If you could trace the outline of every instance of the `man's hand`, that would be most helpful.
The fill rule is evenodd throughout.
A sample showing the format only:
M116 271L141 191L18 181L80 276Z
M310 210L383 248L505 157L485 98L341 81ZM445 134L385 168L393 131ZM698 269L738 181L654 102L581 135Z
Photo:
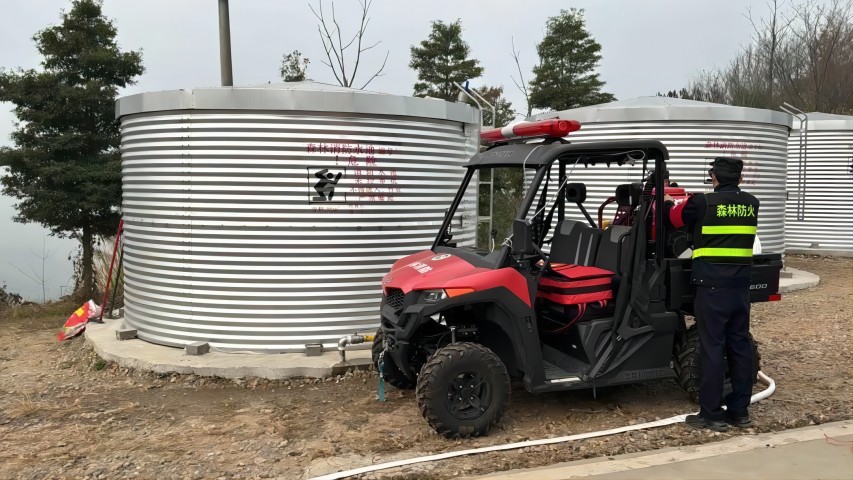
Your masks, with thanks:
M664 197L665 202L668 201L674 201L672 197L668 194L665 194Z

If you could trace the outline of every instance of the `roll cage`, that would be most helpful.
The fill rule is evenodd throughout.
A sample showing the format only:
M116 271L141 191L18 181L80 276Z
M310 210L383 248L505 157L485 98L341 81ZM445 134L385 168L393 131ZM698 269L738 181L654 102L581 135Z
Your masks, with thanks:
M574 144L563 143L513 144L498 144L474 156L467 164L467 171L461 185L445 217L432 246L433 252L445 245L447 232L454 214L462 201L466 189L479 169L495 167L519 167L536 169L516 216L516 220L524 220L536 198L543 181L550 173L554 163L558 162L558 185L565 186L567 166L606 164L625 165L642 161L643 172L647 172L652 162L654 171L664 172L669 157L667 148L661 142L653 140L615 141ZM654 175L655 185L653 203L659 207L654 209L655 238L664 239L665 223L663 219L664 187L664 175ZM556 203L557 221L563 220L565 215L565 188L558 188ZM665 242L655 242L654 259L657 269L663 268ZM511 250L504 245L495 260L498 265L505 264ZM544 239L538 238L539 247Z

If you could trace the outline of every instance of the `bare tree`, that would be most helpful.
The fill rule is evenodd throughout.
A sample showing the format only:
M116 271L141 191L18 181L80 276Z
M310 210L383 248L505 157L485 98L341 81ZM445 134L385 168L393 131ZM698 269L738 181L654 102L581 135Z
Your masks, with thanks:
M698 76L691 80L687 89L689 98L695 100L716 103L729 103L728 89L724 71L719 69L713 69L711 70L703 70Z
M794 32L794 44L789 48L796 54L788 67L786 87L788 91L801 105L810 110L825 111L831 113L853 112L853 54L853 2L835 0L828 5L811 2L795 8L794 17L799 26Z
M28 273L21 268L15 265L10 262L10 265L23 275L25 276L37 284L41 286L42 294L41 304L46 302L47 283L52 277L46 277L46 260L52 256L55 252L49 252L46 247L46 240L43 238L43 246L41 254L40 254L29 248L28 249L32 254L41 260L41 267L39 271L31 265L28 265L30 272Z
M792 7L784 13L781 8L785 3L774 0L769 5L769 18L756 20L750 10L747 16L754 28L753 42L742 50L726 67L704 71L689 83L689 96L694 99L743 106L774 109L784 102L788 102L805 111L821 111L829 113L853 113L853 0L834 0L829 4L818 3L813 1Z
M512 44L512 55L517 67L519 77L518 81L511 75L512 81L525 98L527 112L526 117L530 117L532 114L532 106L530 102L529 84L524 80L521 67L520 66L520 51L515 48L514 41L514 37L511 38Z
M331 20L327 19L323 7L323 0L318 0L318 8L308 5L312 12L319 22L318 30L328 61L320 61L331 69L336 80L341 86L353 87L362 58L363 53L374 48L382 42L380 40L366 47L363 42L366 30L370 21L368 13L373 0L359 0L362 12L359 28L349 41L344 43L341 29L336 16L334 0L331 3ZM386 55L380 68L359 88L363 89L377 77L382 75L390 52L386 50ZM347 56L347 50L354 47L350 52L355 52ZM351 72L347 71L348 64L352 65Z
M760 68L766 69L766 102L770 104L778 103L778 93L781 88L780 81L777 74L778 70L780 47L786 40L786 36L794 19L783 17L780 12L780 7L786 2L777 0L773 0L768 4L769 18L766 19L762 17L756 20L751 9L747 9L746 17L753 27L752 37L756 55L760 56Z

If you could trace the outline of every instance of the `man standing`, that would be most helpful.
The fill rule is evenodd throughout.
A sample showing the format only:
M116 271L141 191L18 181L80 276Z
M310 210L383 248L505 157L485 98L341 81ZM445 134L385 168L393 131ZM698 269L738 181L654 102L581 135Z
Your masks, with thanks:
M700 340L700 414L687 416L686 423L693 427L725 432L729 425L744 428L751 427L748 411L754 379L752 346L749 336L750 295L749 291L754 240L756 235L759 201L738 187L742 179L743 162L737 158L717 157L711 164L710 174L714 188L713 193L695 195L677 206L673 206L672 199L666 196L669 222L677 228L686 224L692 232L693 244L691 284L695 285L694 313ZM732 388L732 392L723 399L723 386L726 365L723 356L727 356ZM728 410L721 409L724 402Z

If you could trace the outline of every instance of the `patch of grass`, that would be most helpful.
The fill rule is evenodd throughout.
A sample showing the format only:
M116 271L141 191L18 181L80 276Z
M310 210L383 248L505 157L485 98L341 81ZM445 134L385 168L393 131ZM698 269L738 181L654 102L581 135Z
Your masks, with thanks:
M99 358L93 364L93 369L97 371L100 371L104 369L108 364L108 362L104 360Z
M39 304L33 303L8 307L0 308L0 325L16 327L27 330L35 330L61 328L64 322L80 305L76 301L67 298L61 300Z
M7 412L12 418L21 418L31 416L38 413L46 412L52 410L52 406L44 402L34 401L28 394L24 394L22 399L12 403Z

